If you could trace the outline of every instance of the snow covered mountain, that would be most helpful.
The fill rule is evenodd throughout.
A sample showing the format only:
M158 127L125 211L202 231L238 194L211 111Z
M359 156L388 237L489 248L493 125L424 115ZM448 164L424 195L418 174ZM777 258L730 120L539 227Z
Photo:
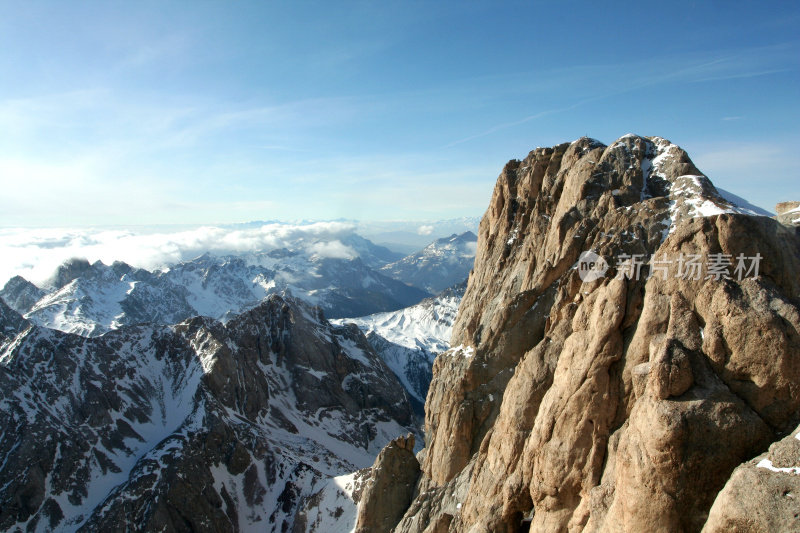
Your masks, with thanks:
M355 316L398 309L419 302L427 293L381 274L368 266L367 262L377 265L395 255L353 234L347 244L320 243L311 247L311 252L283 248L265 252L219 257L208 254L178 264L167 270L152 272L119 262L108 265L98 262L91 264L84 260L72 260L61 266L44 290L19 277L11 279L0 293L0 298L35 324L86 336L98 335L125 325L147 322L169 324L199 315L225 320L259 303L270 294L288 293L320 307L331 317ZM340 245L362 252L365 257L332 257L338 252L329 248Z
M290 531L306 498L322 489L333 478L369 466L383 444L412 429L411 407L402 387L355 326L331 326L318 310L296 299L274 296L225 324L200 316L173 326L142 325L122 327L99 337L89 338L32 325L0 301L0 530L57 531L117 531L124 525L135 531Z
M434 241L422 250L393 263L381 267L380 271L386 275L432 293L437 293L466 279L473 265L477 243L477 236L470 231L458 235L454 234Z
M432 239L442 238L454 234L461 234L467 231L477 232L481 217L476 216L440 220L410 221L353 221L356 225L358 234L363 236L375 243L379 243L392 249L412 253L429 244Z
M66 264L54 275L50 290L30 307L15 305L15 309L35 324L67 332L88 336L98 335L125 325L147 322L162 324L176 323L186 318L200 314L188 303L189 294L186 288L176 284L160 274L134 268L124 263L116 262L109 266L99 262L89 265L87 261L73 260ZM11 304L6 295L9 284L0 293L0 298ZM73 267L86 263L78 270ZM65 271L70 271L72 275L64 276Z
M354 323L364 332L369 342L387 365L392 370L411 397L412 404L420 413L424 404L431 378L433 361L437 354L447 351L450 347L449 342L453 324L466 286L465 282L445 290L435 297L426 299L416 305L396 311L375 314L358 318L339 319L331 322L339 324Z
M48 293L20 276L15 276L8 281L0 293L0 298L10 307L22 315L29 310L43 297Z

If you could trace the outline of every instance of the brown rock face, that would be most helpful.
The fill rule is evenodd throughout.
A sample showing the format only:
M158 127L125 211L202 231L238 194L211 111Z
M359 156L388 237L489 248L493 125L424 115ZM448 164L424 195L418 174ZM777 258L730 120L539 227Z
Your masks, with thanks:
M356 529L356 533L389 533L402 516L411 501L419 473L419 464L413 453L415 438L410 432L407 437L401 437L393 440L381 451L372 468L373 477L365 488L359 507Z
M426 404L426 448L421 454L421 473L415 498L394 531L434 531L433 527L472 532L517 531L524 518L532 520L531 531L701 531L716 497L738 465L761 453L800 423L800 238L795 230L768 218L745 215L722 198L681 149L663 139L627 135L608 147L590 139L532 151L524 161L509 162L498 179L490 205L481 223L476 260L453 332L453 349L437 358ZM578 258L589 250L608 261L608 271L591 281ZM455 509L449 499L457 487L465 497Z

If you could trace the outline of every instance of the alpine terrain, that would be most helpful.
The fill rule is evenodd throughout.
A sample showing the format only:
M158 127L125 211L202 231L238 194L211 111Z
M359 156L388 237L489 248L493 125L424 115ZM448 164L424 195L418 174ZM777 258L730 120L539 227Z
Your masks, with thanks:
M411 407L404 390L355 325L331 326L320 310L297 299L273 295L257 306L223 323L207 317L196 317L171 326L149 325L124 326L100 336L89 338L34 325L0 301L0 530L13 531L292 531L308 499L336 479L368 466L386 442L414 430ZM356 515L351 499L329 510L327 521L347 522L343 506L348 507L352 530Z
M662 138L627 135L608 146L590 138L532 151L523 161L510 161L501 173L480 226L475 264L452 331L451 349L436 358L425 406L425 448L414 456L405 440L395 439L378 456L362 489L357 526L358 532L497 532L534 531L649 532L800 531L797 497L800 486L800 233L790 223L795 206L779 209L780 221L727 202L681 148Z
M435 357L450 348L449 341L459 305L463 296L466 285L466 281L443 291L433 298L428 298L417 304L397 311L373 314L363 317L332 320L332 323L343 325L349 323L356 324L365 334L371 345L404 386L415 409L421 414L432 376L432 368Z

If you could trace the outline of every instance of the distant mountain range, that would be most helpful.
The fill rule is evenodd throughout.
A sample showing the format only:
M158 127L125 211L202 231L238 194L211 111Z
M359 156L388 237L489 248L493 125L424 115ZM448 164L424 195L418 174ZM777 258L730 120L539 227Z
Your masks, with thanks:
M20 277L12 278L0 292L0 297L11 307L34 323L63 331L93 336L127 325L145 322L168 324L199 315L224 320L257 304L270 294L287 293L319 306L331 317L355 316L398 309L418 302L430 294L383 275L369 266L382 264L378 257L365 253L353 259L322 257L284 248L263 253L218 257L209 254L175 265L168 270L152 272L119 262L108 265L98 262L90 264L85 260L71 260L60 267L46 287L40 288ZM388 252L383 260L395 257Z
M210 527L217 530L285 530L306 522L315 532L354 523L359 480L382 446L398 435L417 431L435 355L445 349L465 284L432 297L425 291L375 270L388 264L403 264L414 282L433 287L444 278L438 263L450 272L467 272L464 246L475 238L471 233L439 241L399 263L398 255L356 235L336 242L298 243L297 247L220 257L208 254L153 272L116 261L110 265L75 258L62 264L41 288L17 275L0 292L0 392L0 425L0 478L10 481L0 491L0 529L102 530L122 522L142 530ZM327 322L322 313L334 316L368 316ZM339 242L357 255L339 254ZM44 461L36 472L29 464Z
M372 242L399 252L403 255L412 253L426 246L433 240L445 237L452 234L460 234L468 231L476 233L480 222L480 216L470 216L448 219L426 220L396 220L390 221L337 219L329 222L352 224L357 234L368 239ZM224 225L225 228L246 229L255 229L265 225L286 224L286 222L275 220L268 220ZM318 222L309 220L298 220L290 223L300 225Z
M478 237L473 233L468 231L459 235L455 234L436 240L420 251L396 261L383 266L378 270L383 274L434 294L465 280L473 266Z
M446 237L453 234L461 234L468 231L477 234L481 216L475 216L441 220L423 221L389 221L385 222L373 221L356 221L357 233L376 243L409 254L414 252L426 246L433 240Z
M314 305L319 305L329 318L355 317L398 310L417 303L444 288L466 278L473 260L475 235L468 232L436 241L420 252L399 260L400 255L355 234L331 241L308 242L303 239L292 246L265 251L222 256L206 254L159 271L150 271L119 262L107 265L99 261L91 264L84 259L73 259L63 263L43 286L39 287L19 276L12 278L0 292L0 299L32 323L62 331L88 336L96 336L123 326L142 323L173 324L194 316L205 316L224 321L256 305L271 294L290 294Z

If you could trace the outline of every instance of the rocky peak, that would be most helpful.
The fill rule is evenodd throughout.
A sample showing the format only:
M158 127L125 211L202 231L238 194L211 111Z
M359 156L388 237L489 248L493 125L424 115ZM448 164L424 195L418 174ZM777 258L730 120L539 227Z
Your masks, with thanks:
M89 270L92 266L86 258L73 258L66 261L58 267L56 271L47 283L47 286L57 290L65 286Z
M454 326L451 350L437 357L426 403L426 441L416 495L395 531L423 531L425 524L446 524L450 531L515 531L526 518L534 531L696 531L702 528L711 505L736 466L764 450L800 422L800 299L800 238L794 231L726 201L681 148L661 138L627 135L608 146L590 138L532 151L523 161L510 161L501 173L480 226L475 264ZM579 257L589 251L607 261L607 270L585 281ZM682 262L691 255L702 259L702 275L687 275ZM718 275L713 275L712 257L718 258ZM464 494L457 507L449 495Z
M0 300L2 300L20 314L25 314L47 293L29 281L20 276L15 276L8 281L0 292Z
M391 442L380 452L372 468L373 476L365 487L359 508L355 533L390 533L396 523L400 520L411 501L415 485L419 476L419 464L413 453L415 441L414 434L409 434L405 437L399 437Z

